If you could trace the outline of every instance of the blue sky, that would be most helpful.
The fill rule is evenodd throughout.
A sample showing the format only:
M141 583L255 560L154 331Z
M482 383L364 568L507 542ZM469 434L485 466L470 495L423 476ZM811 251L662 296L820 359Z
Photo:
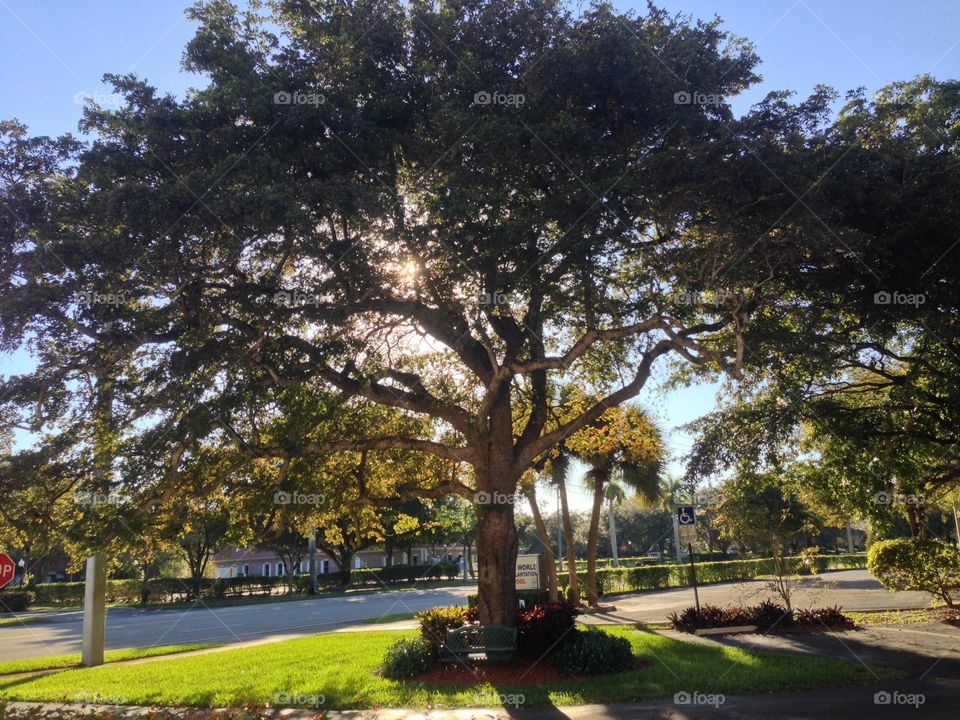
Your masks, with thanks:
M871 92L890 82L929 73L940 79L960 77L960 3L955 0L714 0L658 0L663 7L704 19L720 16L730 32L752 40L762 61L763 82L732 102L740 112L772 89L789 89L806 96L817 84L828 84L843 92L863 85ZM194 28L182 11L192 3L175 0L98 0L94 2L69 2L65 0L0 0L0 118L18 117L36 134L75 132L81 109L77 94L93 94L104 103L109 89L99 81L103 73L133 73L148 80L162 91L179 95L202 80L179 71L179 60ZM658 397L647 392L641 399L656 412L669 435L669 444L678 456L689 446L688 439L671 429L712 409L716 386L700 386ZM23 358L6 359L4 374L23 366ZM618 8L641 7L640 3L614 2ZM576 498L576 504L584 507L585 497ZM679 472L681 466L674 461L672 471Z

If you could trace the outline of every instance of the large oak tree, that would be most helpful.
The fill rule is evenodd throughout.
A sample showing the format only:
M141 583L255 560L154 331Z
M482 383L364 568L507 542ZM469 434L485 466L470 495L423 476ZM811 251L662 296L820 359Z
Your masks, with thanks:
M738 376L746 363L764 364L770 346L764 333L747 334L757 317L768 330L809 311L803 293L819 274L840 275L845 250L799 208L789 188L812 185L830 158L818 133L830 96L825 90L795 107L776 93L742 119L734 118L726 99L756 81L752 49L709 23L693 23L653 8L638 18L599 3L576 17L555 1L401 3L373 0L330 4L277 0L260 16L214 0L192 11L200 29L186 51L184 67L203 76L204 85L179 101L130 76L110 78L127 102L120 109L88 108L82 127L94 136L89 144L27 138L20 127L5 133L3 189L11 212L4 216L3 338L7 348L29 340L40 350L37 372L9 387L8 401L22 413L68 385L61 367L93 378L91 400L76 412L94 417L92 485L110 484L104 458L130 454L122 481L173 495L178 471L200 442L230 442L252 461L286 463L319 453L409 451L469 467L470 481L454 490L477 494L480 621L513 624L516 539L512 500L521 475L566 439L642 391L657 362L679 361ZM331 410L265 436L250 413L251 397L275 414L289 391L317 396ZM416 418L411 434L348 421L349 413L379 404ZM554 386L580 382L597 400L559 423Z

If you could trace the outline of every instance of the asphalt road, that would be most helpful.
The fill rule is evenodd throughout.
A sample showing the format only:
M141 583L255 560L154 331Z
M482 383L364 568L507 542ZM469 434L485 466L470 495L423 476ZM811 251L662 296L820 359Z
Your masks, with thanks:
M466 604L466 595L477 592L473 586L369 593L328 598L211 608L200 605L188 610L169 610L122 608L108 608L106 639L106 649L137 648L186 643L211 643L234 644L266 639L280 639L336 630L387 615L414 612L442 605ZM45 622L0 626L0 660L49 656L80 652L82 639L82 611L43 613Z
M476 591L469 586L423 590L392 592L242 606L208 608L201 605L189 610L145 610L118 608L108 610L107 649L205 642L231 644L308 635L355 626L365 620L398 613L413 612L440 605L464 604L466 595ZM864 570L830 572L820 577L803 581L794 599L795 607L839 605L847 609L918 608L929 606L929 597L921 592L888 593ZM44 613L45 623L0 626L0 660L47 656L79 652L81 647L82 611ZM585 621L664 621L669 613L693 604L693 589L679 588L606 598L605 603L616 605L616 611L601 617L588 617ZM699 590L702 604L754 604L772 595L763 580L705 586Z

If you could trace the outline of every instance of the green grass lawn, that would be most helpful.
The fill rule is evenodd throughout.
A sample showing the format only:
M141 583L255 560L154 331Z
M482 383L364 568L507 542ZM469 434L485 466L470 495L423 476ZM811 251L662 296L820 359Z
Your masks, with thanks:
M0 662L0 675L55 669L79 667L81 662L81 654L64 655L7 661ZM124 649L105 652L105 662L109 663L170 654L175 654L213 647L217 644L189 644L160 646L142 649Z
M35 615L21 615L19 616L8 616L0 617L0 626L33 624L46 622L46 618Z
M889 625L902 625L918 623L949 622L955 622L960 621L960 609L950 611L945 607L908 610L871 611L844 611L844 614L852 619L859 625L866 626Z
M319 697L324 708L489 706L498 694L521 693L529 706L640 701L671 696L678 691L731 694L755 693L869 683L876 679L862 664L794 655L751 652L736 648L686 643L620 625L607 631L630 638L635 654L650 664L629 672L542 685L511 686L426 684L413 681L390 681L374 675L388 645L399 638L415 636L414 631L374 631L322 635L183 658L139 664L67 671L42 677L0 681L0 698L36 701L64 701L101 697L120 704L151 704L185 706L238 706L244 704L316 704ZM888 670L875 670L882 679L900 676Z
M398 613L385 615L381 617L362 620L362 624L385 624L403 620L411 620L415 619L415 613L409 612L404 613Z

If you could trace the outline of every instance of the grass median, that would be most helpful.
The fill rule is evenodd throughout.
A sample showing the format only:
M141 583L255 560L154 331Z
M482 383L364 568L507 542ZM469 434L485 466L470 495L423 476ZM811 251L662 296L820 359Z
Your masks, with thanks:
M414 631L375 631L321 635L195 656L137 664L68 671L42 677L0 681L0 697L28 701L73 701L101 697L120 704L211 707L281 704L343 709L382 707L464 707L496 704L496 698L503 693L523 694L525 706L628 702L670 697L679 692L723 693L758 693L863 684L900 675L891 670L866 668L863 664L789 654L755 652L736 648L682 642L646 631L618 625L606 631L629 638L635 655L647 662L637 670L611 675L579 678L553 683L511 686L430 684L414 681L389 681L374 674L388 646L399 638L415 636Z
M6 661L0 662L0 675L7 675L19 673L80 667L81 663L81 654L68 654L64 655ZM104 663L111 663L158 656L176 654L215 647L213 643L201 644L191 644L171 645L137 649L124 649L105 652Z

